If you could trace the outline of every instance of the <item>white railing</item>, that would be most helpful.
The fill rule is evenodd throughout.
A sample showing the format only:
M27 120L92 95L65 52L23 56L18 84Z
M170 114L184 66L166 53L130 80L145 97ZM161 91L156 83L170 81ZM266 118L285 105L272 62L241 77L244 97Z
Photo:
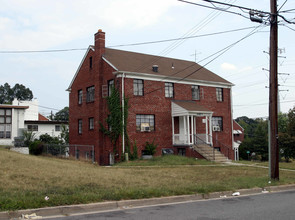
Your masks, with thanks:
M173 144L176 145L188 145L192 144L192 141L193 135L181 134L174 134L173 139Z

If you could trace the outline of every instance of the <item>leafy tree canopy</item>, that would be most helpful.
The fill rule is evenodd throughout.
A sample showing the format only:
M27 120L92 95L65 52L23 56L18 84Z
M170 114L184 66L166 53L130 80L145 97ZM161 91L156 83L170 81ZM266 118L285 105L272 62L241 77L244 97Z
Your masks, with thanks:
M18 83L14 85L15 86L11 88L11 87L8 83L4 83L6 84L0 86L0 104L11 104L15 97L16 98L19 100L25 101L26 100L32 100L33 98L33 94L31 90L23 85Z
M63 109L59 111L54 115L53 114L52 120L61 121L63 121L68 122L69 120L69 107L64 107Z

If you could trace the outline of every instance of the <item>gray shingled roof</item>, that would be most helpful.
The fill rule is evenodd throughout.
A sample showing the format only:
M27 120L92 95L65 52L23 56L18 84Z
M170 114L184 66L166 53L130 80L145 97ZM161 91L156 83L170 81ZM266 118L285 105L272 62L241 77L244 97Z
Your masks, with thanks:
M109 62L120 72L124 72L143 73L170 77L182 79L183 78L202 81L219 83L232 85L233 84L224 79L205 68L201 66L194 62L176 59L145 54L114 49L106 48L105 53L103 57ZM152 68L153 64L158 66L158 73L153 72Z

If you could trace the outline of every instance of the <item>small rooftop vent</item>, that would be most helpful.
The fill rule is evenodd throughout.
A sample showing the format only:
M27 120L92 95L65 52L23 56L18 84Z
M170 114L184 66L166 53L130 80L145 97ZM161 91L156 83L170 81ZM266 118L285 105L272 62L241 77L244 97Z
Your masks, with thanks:
M153 73L154 72L158 72L158 65L153 65L152 68Z

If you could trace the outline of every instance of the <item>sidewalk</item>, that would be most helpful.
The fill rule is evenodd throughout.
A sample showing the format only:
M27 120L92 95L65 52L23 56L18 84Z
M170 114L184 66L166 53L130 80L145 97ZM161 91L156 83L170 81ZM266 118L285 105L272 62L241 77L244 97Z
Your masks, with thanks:
M36 209L21 210L9 212L0 212L0 220L17 219L22 219L21 216L26 214L30 215L30 214L34 213L38 216L45 218L76 215L82 213L93 213L106 211L110 211L121 210L145 206L153 206L166 204L173 203L178 203L208 199L226 198L233 197L236 195L242 196L243 195L250 195L264 193L269 193L281 191L295 190L295 184L290 185L271 186L264 188L243 189L236 191L218 192L207 194L199 194L179 196L166 197L146 199L134 200L126 200L105 202L88 204L74 205L65 206L51 207Z

